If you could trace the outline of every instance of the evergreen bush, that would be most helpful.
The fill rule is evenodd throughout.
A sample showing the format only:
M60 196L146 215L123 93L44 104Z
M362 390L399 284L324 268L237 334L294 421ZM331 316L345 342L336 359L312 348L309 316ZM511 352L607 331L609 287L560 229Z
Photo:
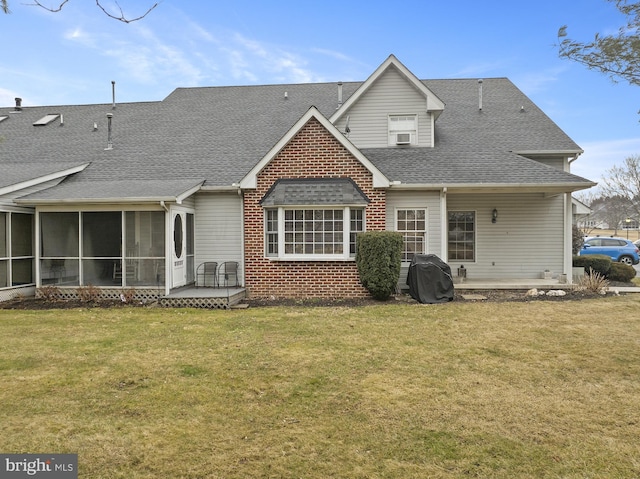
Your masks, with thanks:
M386 300L395 292L399 278L400 273L403 243L403 238L400 233L387 231L370 231L358 234L356 241L357 246L356 261L361 282L374 298L378 300Z
M622 263L616 262L612 262L611 268L607 277L610 281L627 282L631 282L636 275L636 271L633 266Z
M612 263L611 259L605 255L587 255L583 256L573 256L573 267L585 267L585 273L589 273L589 268L598 273L606 278L608 276Z

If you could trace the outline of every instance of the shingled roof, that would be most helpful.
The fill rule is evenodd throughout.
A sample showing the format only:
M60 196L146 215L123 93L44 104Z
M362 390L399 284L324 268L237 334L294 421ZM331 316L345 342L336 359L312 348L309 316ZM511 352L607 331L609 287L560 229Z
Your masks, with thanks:
M31 175L40 176L76 165L90 164L55 187L24 198L33 203L41 201L128 199L151 200L174 198L198 188L219 189L235 188L240 181L313 105L329 119L338 107L338 83L317 83L249 86L178 88L163 101L119 104L113 109L112 104L23 107L21 113L0 107L0 116L9 115L0 125L0 163L3 173L0 187L23 181ZM522 152L579 154L582 149L506 78L484 79L483 108L478 110L478 80L427 80L423 83L447 105L436 123L436 146L432 148L395 148L363 149L363 153L389 180L418 185L481 185L485 184L540 185L573 185L568 189L580 189L593 185L589 181L524 157ZM362 82L342 83L343 101L347 101ZM61 114L59 118L44 126L33 125L46 114ZM112 148L108 149L107 113L112 114Z

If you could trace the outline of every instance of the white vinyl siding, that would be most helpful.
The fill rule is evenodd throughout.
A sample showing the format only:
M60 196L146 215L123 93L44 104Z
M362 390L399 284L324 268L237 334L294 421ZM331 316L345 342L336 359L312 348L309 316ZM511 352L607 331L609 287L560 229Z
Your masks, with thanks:
M442 239L440 196L440 191L388 191L387 195L386 216L386 229L390 231L396 231L396 211L400 209L422 208L427 210L426 240L425 253L430 254L435 254L442 258ZM407 288L406 284L409 262L403 262L399 282L399 288Z
M225 261L236 261L240 263L239 274L239 282L243 285L243 225L242 199L236 193L230 194L199 193L195 198L196 211L195 220L195 267L206 261L213 261L219 264Z
M502 194L498 195L466 194L449 194L447 198L448 211L475 211L476 254L475 262L463 261L448 261L453 270L463 263L470 279L511 278L539 278L542 272L547 269L555 273L563 273L564 233L564 201L562 195L546 198L541 194ZM498 213L497 222L492 224L492 212L495 207Z
M389 125L389 115L416 115L416 120L418 133L417 146L431 147L431 115L426 113L426 101L423 95L412 86L393 68L389 68L371 87L348 112L349 120L349 140L359 148L388 147ZM347 115L345 115L335 124L341 132L345 130Z

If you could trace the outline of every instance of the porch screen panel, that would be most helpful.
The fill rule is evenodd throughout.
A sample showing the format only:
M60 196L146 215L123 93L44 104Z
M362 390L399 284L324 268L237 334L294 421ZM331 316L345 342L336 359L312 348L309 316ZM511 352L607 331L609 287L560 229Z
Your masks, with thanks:
M82 251L83 285L107 286L122 285L121 276L118 272L122 266L121 256L122 240L122 212L83 212L82 217Z
M8 257L8 246L7 248L8 243L7 236L8 235L7 220L8 214L4 212L0 212L0 259Z
M33 240L33 222L34 216L31 214L11 213L11 253L12 263L11 267L12 283L13 286L30 284L34 283L34 272L33 263L34 259Z
M125 213L125 236L126 240L125 265L125 276L124 280L128 286L156 286L164 283L165 279L164 255L165 249L165 225L163 212L135 212L131 211Z
M77 212L72 212L68 213L40 213L41 233L41 257L55 257L60 258L71 257L78 258L79 254L79 216Z
M40 216L41 260L41 280L43 285L52 284L74 286L79 285L79 214L75 212L42 212Z
M0 259L0 288L3 288L9 286L8 281L8 260L4 260Z
M11 213L11 257L34 257L33 244L33 215L29 214Z

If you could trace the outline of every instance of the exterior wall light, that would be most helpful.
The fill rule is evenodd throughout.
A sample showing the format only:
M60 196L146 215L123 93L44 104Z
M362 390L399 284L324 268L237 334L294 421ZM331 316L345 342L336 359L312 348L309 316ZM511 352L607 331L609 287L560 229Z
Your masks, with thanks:
M497 223L498 213L497 209L494 208L492 212L492 223Z

